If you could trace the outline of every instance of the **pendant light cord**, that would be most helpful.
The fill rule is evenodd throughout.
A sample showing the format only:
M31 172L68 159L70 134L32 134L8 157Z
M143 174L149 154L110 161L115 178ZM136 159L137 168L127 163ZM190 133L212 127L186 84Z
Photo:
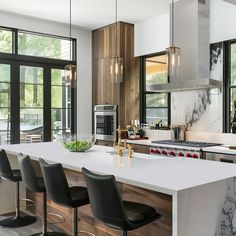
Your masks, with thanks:
M69 25L70 23L69 33L70 35L69 34L70 38L70 60L72 60L72 43L71 39L72 25L72 0L70 0L70 4L69 17Z
M172 40L171 45L173 48L174 44L174 16L175 18L174 11L174 0L172 0L172 13L171 11L172 17L172 29L171 30L172 34L171 38Z
M116 0L115 3L115 17L116 27L115 25L116 30L115 28L116 34L116 43L115 41L116 45L115 43L116 47L116 52L115 53L117 58L118 56L118 26L117 28L118 24L118 0Z

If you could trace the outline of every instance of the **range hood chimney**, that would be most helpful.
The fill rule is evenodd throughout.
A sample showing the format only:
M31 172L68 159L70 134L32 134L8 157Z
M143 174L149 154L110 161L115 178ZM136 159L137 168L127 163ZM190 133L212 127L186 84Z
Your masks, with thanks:
M220 87L222 86L221 81L210 78L210 35L209 31L210 19L209 20L210 11L209 0L180 0L175 2L174 23L175 25L174 30L175 46L181 48L181 72L180 79L173 79L167 83L151 85L146 87L146 91L164 92L187 91L187 90L206 89Z

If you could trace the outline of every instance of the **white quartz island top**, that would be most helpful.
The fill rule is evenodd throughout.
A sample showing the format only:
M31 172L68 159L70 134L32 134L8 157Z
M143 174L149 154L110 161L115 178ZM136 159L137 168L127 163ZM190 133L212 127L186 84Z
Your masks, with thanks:
M54 142L50 142L46 143L22 144L7 145L0 146L0 149L4 149L10 154L14 154L22 153L29 156L35 160L42 158L51 163L62 163L63 167L81 172L82 167L88 168L90 170L102 174L112 174L117 178L115 180L128 184L172 195L176 194L178 191L222 180L236 176L236 165L225 163L194 159L175 157L172 158L168 157L153 156L145 154L134 153L133 158L129 159L127 156L119 157L115 154L111 154L113 148L96 145L86 152L82 153L74 153L64 149L60 143Z

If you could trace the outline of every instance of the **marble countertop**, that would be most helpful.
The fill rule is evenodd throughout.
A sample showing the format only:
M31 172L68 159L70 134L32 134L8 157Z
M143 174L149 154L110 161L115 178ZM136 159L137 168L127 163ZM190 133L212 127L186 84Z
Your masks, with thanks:
M236 155L236 151L235 149L231 149L230 150L229 145L225 145L221 146L216 146L204 148L203 149L204 152L219 153L223 154L227 154Z
M134 153L134 157L130 160L127 156L119 157L115 154L112 154L113 148L96 145L86 152L82 153L74 153L64 149L60 143L52 142L46 143L22 144L6 145L0 146L1 149L5 149L10 154L17 154L21 152L26 155L30 155L31 159L38 160L40 157L51 163L56 163L60 162L66 168L78 171L83 167L87 168L92 171L102 174L112 174L117 178L115 180L128 184L168 194L173 195L182 190L218 181L236 176L236 165L225 163L194 159L175 157L166 157L154 156L146 154Z

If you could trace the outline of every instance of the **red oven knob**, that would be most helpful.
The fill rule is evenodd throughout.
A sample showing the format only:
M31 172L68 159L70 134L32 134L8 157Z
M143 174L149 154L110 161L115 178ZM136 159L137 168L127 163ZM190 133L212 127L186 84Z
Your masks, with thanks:
M169 152L169 155L174 156L176 156L175 152L172 150Z
M192 154L190 153L186 153L186 157L191 158L192 156Z
M184 153L183 152L179 152L178 155L180 157L184 157Z
M199 158L197 154L193 154L192 157L193 158L199 159L197 158Z
M164 155L168 155L167 151L166 150L162 150L161 154Z
M156 150L152 148L150 150L150 154L155 154L156 152Z
M160 150L158 149L156 149L155 152L157 154L161 154Z

